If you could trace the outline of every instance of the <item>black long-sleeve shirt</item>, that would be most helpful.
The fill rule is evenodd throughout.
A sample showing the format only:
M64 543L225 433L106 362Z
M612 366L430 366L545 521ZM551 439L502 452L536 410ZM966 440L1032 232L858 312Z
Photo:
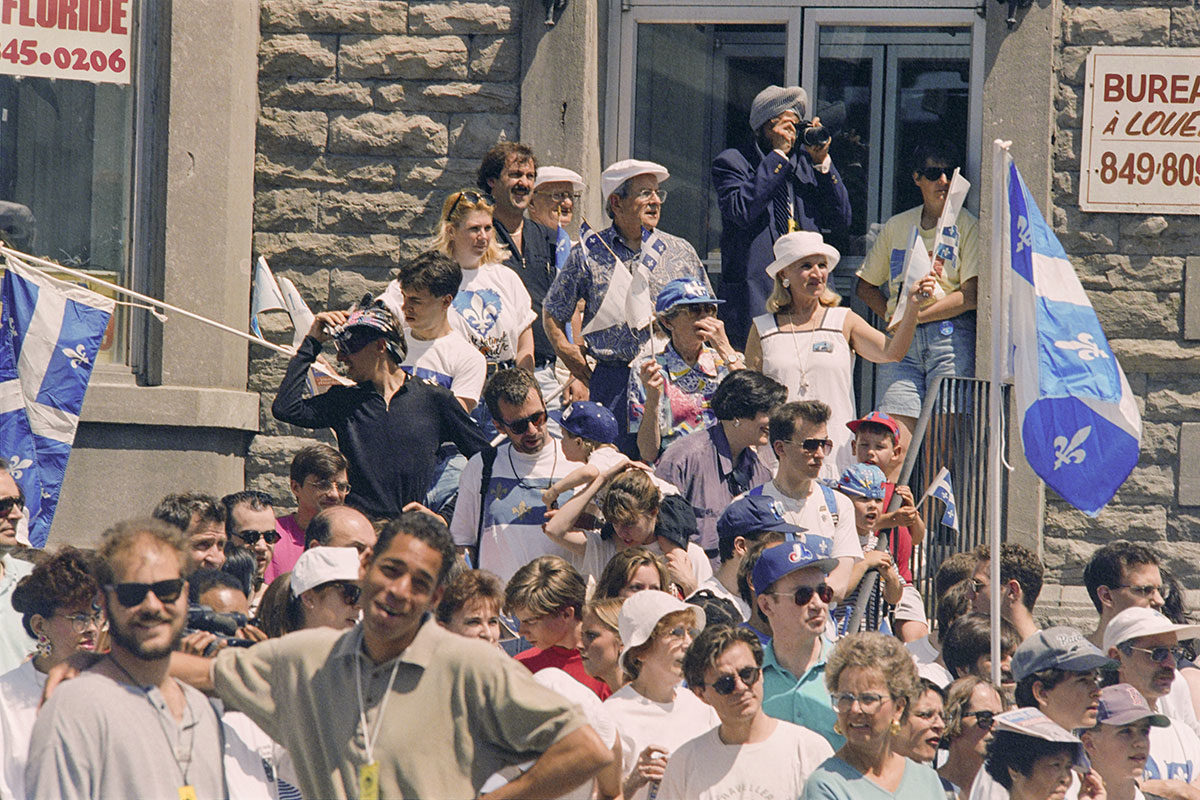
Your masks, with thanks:
M409 378L387 403L370 382L349 387L333 386L326 393L309 398L303 398L306 372L321 350L321 342L307 336L290 362L271 409L277 420L311 429L332 428L349 463L348 476L352 488L347 500L374 517L396 516L409 501L424 502L436 464L438 447L444 442L453 442L468 457L489 445L486 438L455 397L447 389Z

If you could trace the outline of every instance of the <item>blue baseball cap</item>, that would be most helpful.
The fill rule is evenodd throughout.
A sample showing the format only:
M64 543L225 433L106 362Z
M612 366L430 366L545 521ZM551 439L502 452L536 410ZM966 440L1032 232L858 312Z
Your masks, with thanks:
M576 401L563 410L561 420L562 429L572 434L589 440L607 444L614 444L618 436L618 424L614 415L604 406L594 401Z
M764 532L799 533L808 529L787 522L783 515L783 506L778 500L764 495L745 495L731 503L719 517L716 527L719 540L731 540L737 536L746 536Z
M885 476L881 469L875 465L858 463L849 466L842 472L836 488L846 495L882 500L885 496Z
M1077 629L1067 626L1057 626L1040 630L1023 641L1013 654L1011 668L1014 678L1019 681L1036 672L1052 668L1070 672L1086 672L1111 665L1111 660L1085 638Z
M702 304L709 305L720 304L725 302L713 296L707 286L700 280L693 278L678 278L670 281L657 296L655 307L655 312L661 314L681 305Z
M789 540L766 548L761 554L751 573L756 596L762 594L778 580L793 572L810 567L816 567L826 574L832 571L838 564L838 559L831 557L832 540L827 537L813 535Z

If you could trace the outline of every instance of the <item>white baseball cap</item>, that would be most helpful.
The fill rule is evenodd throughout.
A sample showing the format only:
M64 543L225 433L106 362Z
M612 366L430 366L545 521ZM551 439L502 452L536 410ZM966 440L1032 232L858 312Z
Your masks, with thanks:
M825 242L820 232L808 231L798 231L781 236L775 241L773 249L775 260L765 268L767 275L772 278L783 268L807 256L818 254L826 256L828 267L831 271L841 258L838 250Z
M587 188L582 176L572 170L556 166L546 166L537 168L533 189L536 189L543 184L553 182L571 182L574 190L582 192Z
M1164 615L1154 609L1146 607L1131 607L1119 613L1108 623L1103 636L1103 650L1108 650L1132 639L1166 633L1175 633L1178 639L1184 640L1200 637L1200 625L1181 625L1173 623Z
M339 547L317 546L305 551L296 562L291 573L291 588L293 595L298 597L306 591L332 581L357 581L359 577L360 555L355 547Z
M625 655L633 648L645 643L650 639L659 620L671 613L688 610L695 611L699 628L703 628L706 623L706 613L698 606L686 603L663 591L648 589L637 592L623 602L618 620L618 629L623 647L619 660L622 667L625 668Z
M623 183L630 178L643 174L650 174L656 176L661 183L671 177L667 168L654 162L634 159L626 159L612 164L604 170L601 177L602 187L602 201L606 206L609 196Z

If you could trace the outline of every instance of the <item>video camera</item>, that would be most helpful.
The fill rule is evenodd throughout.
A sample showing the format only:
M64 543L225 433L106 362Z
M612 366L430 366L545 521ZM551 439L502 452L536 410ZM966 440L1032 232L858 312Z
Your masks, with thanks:
M214 611L210 606L193 604L189 604L185 635L200 631L204 631L215 635L229 647L249 647L256 642L238 637L238 632L249 623L249 619L243 614L235 612L224 613ZM209 648L210 652L216 649L219 643L215 642ZM206 651L206 656L211 654Z
M799 135L802 141L806 146L815 147L820 147L825 145L831 141L832 134L829 128L824 126L818 126L814 127L810 121L806 120L801 120L798 125Z

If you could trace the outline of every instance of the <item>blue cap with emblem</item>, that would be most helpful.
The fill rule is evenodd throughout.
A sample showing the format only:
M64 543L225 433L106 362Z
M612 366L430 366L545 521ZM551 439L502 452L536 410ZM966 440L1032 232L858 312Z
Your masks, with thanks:
M695 278L676 278L667 283L657 296L655 306L655 312L659 314L665 313L678 306L699 304L713 305L725 302L715 297L703 282Z
M562 411L561 426L564 431L587 440L608 444L614 443L618 435L618 424L615 417L609 409L599 403L591 401L579 401L572 403Z
M752 580L756 595L764 594L778 580L793 572L814 566L827 574L838 565L838 559L831 557L832 541L827 537L811 535L802 538L792 539L767 548L763 551L753 569Z
M747 536L763 532L798 533L807 529L787 522L783 515L783 505L776 499L763 495L751 495L747 494L732 502L719 517L716 527L719 540L732 539L737 536Z
M882 500L886 494L884 485L885 479L884 473L875 465L859 463L847 467L841 474L836 488L844 494L854 497L861 497Z

